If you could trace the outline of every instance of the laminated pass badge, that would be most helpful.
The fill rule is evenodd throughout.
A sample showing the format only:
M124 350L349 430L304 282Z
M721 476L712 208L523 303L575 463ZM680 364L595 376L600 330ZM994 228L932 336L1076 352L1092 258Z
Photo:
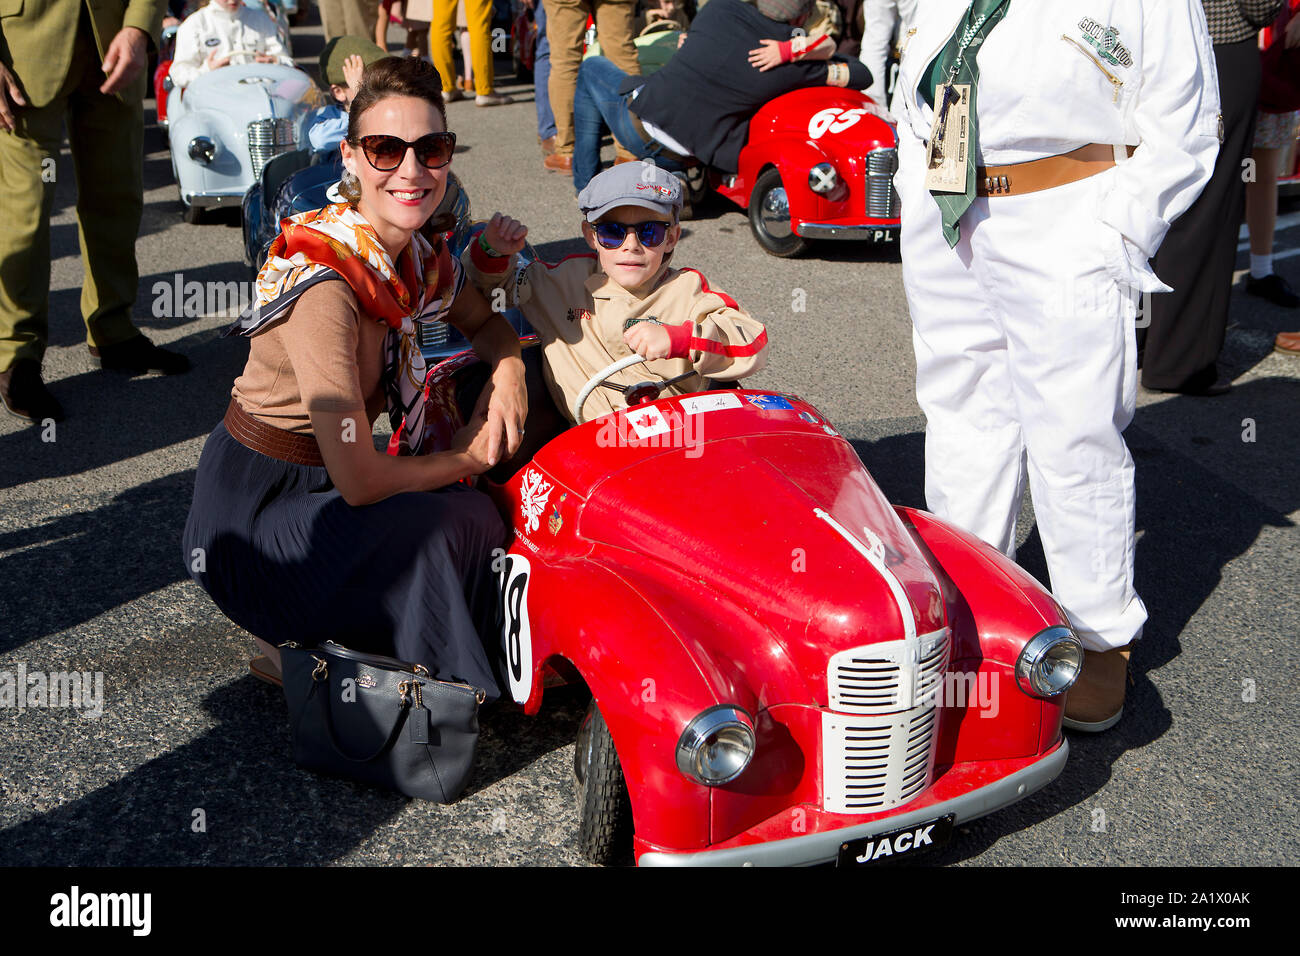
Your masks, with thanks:
M969 142L970 84L937 84L935 92L935 117L928 146L925 185L927 190L936 192L965 193L967 184L967 165L969 161Z

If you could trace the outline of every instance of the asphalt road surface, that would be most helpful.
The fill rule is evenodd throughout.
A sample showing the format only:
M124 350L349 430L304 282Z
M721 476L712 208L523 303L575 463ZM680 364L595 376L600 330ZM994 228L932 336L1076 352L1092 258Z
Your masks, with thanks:
M422 803L306 773L293 765L283 699L247 674L251 643L184 574L179 543L202 442L220 417L248 344L218 337L229 316L153 317L156 282L246 280L236 214L197 227L182 223L164 137L151 125L146 136L146 209L137 248L141 271L138 322L155 341L184 351L196 366L187 376L126 378L93 370L83 341L73 168L66 153L58 166L50 343L44 374L69 413L52 440L10 418L0 418L0 670L103 672L104 713L95 720L70 710L0 709L0 864L577 864L571 742L584 704L575 694L557 694L535 719L503 707L486 715L478 765L468 793L452 807ZM961 829L949 847L917 864L1295 864L1300 861L1295 795L1300 558L1295 523L1300 507L1300 360L1271 352L1272 335L1300 323L1300 317L1246 297L1237 285L1224 362L1235 383L1231 395L1214 399L1144 395L1127 437L1137 464L1137 586L1151 613L1122 723L1102 736L1072 735L1070 760L1058 781L1027 800ZM895 250L827 243L801 261L774 260L758 250L742 213L716 197L687 228L678 255L768 324L772 359L754 384L792 392L814 403L850 438L890 500L922 506L923 422L914 398L910 328ZM454 163L480 218L502 209L530 224L530 238L548 258L576 250L579 218L570 182L541 168L531 88L503 81L519 102L491 110L453 103L448 116L461 144ZM1300 227L1286 219L1278 235L1279 271L1300 287ZM1021 529L1021 561L1040 578L1046 575L1028 501ZM296 30L297 53L313 65L320 31Z

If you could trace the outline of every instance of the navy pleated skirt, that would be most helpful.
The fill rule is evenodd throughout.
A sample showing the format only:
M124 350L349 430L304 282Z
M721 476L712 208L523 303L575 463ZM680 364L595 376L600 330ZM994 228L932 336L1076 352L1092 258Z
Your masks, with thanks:
M183 557L190 574L230 619L273 646L291 640L308 647L329 639L352 648L424 664L436 678L467 682L483 689L490 700L501 696L495 668L496 589L491 567L493 550L505 546L508 532L488 497L461 485L432 492L401 493L367 506L353 507L335 489L325 468L286 463L245 447L220 423L208 438L199 461L193 500L183 537Z

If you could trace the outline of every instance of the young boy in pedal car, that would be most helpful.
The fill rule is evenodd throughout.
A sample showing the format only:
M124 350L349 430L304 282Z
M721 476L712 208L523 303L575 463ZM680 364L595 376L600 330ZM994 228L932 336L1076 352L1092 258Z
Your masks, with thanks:
M699 271L668 265L681 233L678 216L683 200L679 179L648 162L621 163L593 178L579 196L583 236L594 253L570 256L556 263L534 261L516 275L513 255L523 248L527 228L497 212L479 238L461 255L469 277L493 302L494 289L506 289L506 305L518 306L542 339L545 381L557 406L572 420L572 403L584 384L599 370L636 352L650 361L612 374L610 384L628 386L650 379L673 381L661 394L685 394L707 389L706 379L733 381L759 371L765 363L766 329L726 294L711 288ZM621 391L599 387L588 397L582 415L588 420L626 406Z

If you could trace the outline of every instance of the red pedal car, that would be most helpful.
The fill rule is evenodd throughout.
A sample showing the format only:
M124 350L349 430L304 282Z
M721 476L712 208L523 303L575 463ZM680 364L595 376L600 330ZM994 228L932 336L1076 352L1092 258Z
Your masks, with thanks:
M738 174L724 178L713 175L714 189L748 212L753 235L768 253L790 258L806 251L812 239L856 239L885 243L896 241L900 211L892 180L897 167L895 129L881 117L881 108L859 91L826 86L801 89L783 95L763 106L751 121L746 145L740 153Z
M961 824L1026 797L1059 775L1069 750L1060 730L1064 693L1078 674L1083 652L1060 607L1032 577L997 551L924 511L889 505L852 447L815 407L791 395L735 388L660 399L657 383L627 389L628 409L558 432L514 475L487 485L515 539L497 558L503 621L502 652L511 697L532 715L556 682L585 682L593 697L575 749L582 850L594 862L617 860L631 847L640 865L871 864L939 845ZM454 388L477 360L469 354L446 360L429 374L429 409L446 441L458 426ZM587 390L615 371L643 360L633 355L596 374Z

